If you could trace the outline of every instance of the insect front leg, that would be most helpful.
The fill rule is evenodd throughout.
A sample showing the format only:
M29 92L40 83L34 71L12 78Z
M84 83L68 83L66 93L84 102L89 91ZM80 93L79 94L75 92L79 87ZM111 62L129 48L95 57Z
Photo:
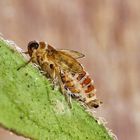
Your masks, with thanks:
M27 65L31 62L32 62L33 58L29 58L31 59L29 60L24 64L20 66L17 70L19 70Z

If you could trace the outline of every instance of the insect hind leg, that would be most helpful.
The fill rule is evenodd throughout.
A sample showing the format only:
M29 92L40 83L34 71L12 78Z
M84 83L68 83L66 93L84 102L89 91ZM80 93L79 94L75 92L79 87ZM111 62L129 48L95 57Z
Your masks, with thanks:
M66 101L67 102L69 107L72 108L71 97L70 93L69 95L68 92L65 87L63 83L62 84L62 80L61 82L59 81L60 88L61 92L64 96Z
M58 69L56 69L56 73L57 75L60 88L61 92L64 96L66 101L67 102L69 107L72 108L71 99L71 97L68 93L66 87L65 87L61 77L62 72Z

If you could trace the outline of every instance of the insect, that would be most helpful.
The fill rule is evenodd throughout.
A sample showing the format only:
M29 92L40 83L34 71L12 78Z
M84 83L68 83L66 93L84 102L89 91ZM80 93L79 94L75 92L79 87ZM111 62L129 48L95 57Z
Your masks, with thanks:
M66 99L70 105L71 106L70 100L69 99L69 95L77 100L81 102L85 105L90 108L97 108L102 102L97 99L95 94L96 90L94 86L93 82L87 73L82 66L77 60L78 59L84 57L84 55L76 51L70 50L57 50L53 47L50 45L43 42L32 41L28 43L28 51L24 53L29 54L30 58L30 59L24 66L31 62L32 62L40 66L41 70L44 71L47 77L49 76L52 80L57 79L57 81L63 94L64 94Z

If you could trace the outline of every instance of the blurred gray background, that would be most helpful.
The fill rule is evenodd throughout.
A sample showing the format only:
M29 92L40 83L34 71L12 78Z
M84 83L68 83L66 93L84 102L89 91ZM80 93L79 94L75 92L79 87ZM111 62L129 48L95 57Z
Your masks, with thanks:
M104 117L108 123L107 125L117 136L119 140L140 140L140 71L140 5L140 0L66 0L41 0L37 1L33 0L0 0L0 31L6 39L12 40L23 49L26 50L27 43L31 40L37 40L46 41L57 48L63 48L76 50L85 54L86 58L82 59L81 62L94 80L97 90L97 96L103 101L103 105L97 111L98 116ZM0 140L21 140L25 139L12 134L11 136L10 132L0 129Z

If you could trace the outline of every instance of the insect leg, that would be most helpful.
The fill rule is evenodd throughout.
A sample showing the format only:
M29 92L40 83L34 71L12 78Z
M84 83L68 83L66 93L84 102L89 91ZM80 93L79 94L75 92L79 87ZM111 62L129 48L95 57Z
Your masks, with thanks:
M71 95L70 97L68 93L67 95L67 90L65 88L61 78L61 71L60 70L56 70L57 75L60 87L60 89L65 98L66 102L67 102L69 107L72 108L71 99Z
M71 99L71 97L68 93L67 95L67 90L65 88L63 83L61 81L60 83L60 79L59 81L60 89L65 98L66 102L67 102L69 107L72 108Z
M70 107L71 109L71 104L69 103L71 103L69 99L68 95L65 88L64 89L64 85L61 78L61 72L59 68L54 64L52 63L47 62L43 63L41 67L42 67L43 71L47 72L46 75L46 77L48 73L48 75L53 81L53 86L54 84L53 89L55 87L56 83L58 83L60 87L61 92L64 96L66 100L68 103L68 104Z
M21 53L28 54L30 53L28 51L24 51Z
M53 88L55 88L56 84L57 86L58 80L56 74L56 72L54 64L49 64L49 66L50 70L49 75L51 78L52 79L53 79L52 83L53 81Z
M53 90L54 88L57 83L56 75L55 68L54 64L48 62L44 62L41 66L42 71L44 71L44 75L48 78L52 79L53 86Z
M24 64L20 66L17 70L19 70L29 64L33 59L34 58L29 58L31 59Z

